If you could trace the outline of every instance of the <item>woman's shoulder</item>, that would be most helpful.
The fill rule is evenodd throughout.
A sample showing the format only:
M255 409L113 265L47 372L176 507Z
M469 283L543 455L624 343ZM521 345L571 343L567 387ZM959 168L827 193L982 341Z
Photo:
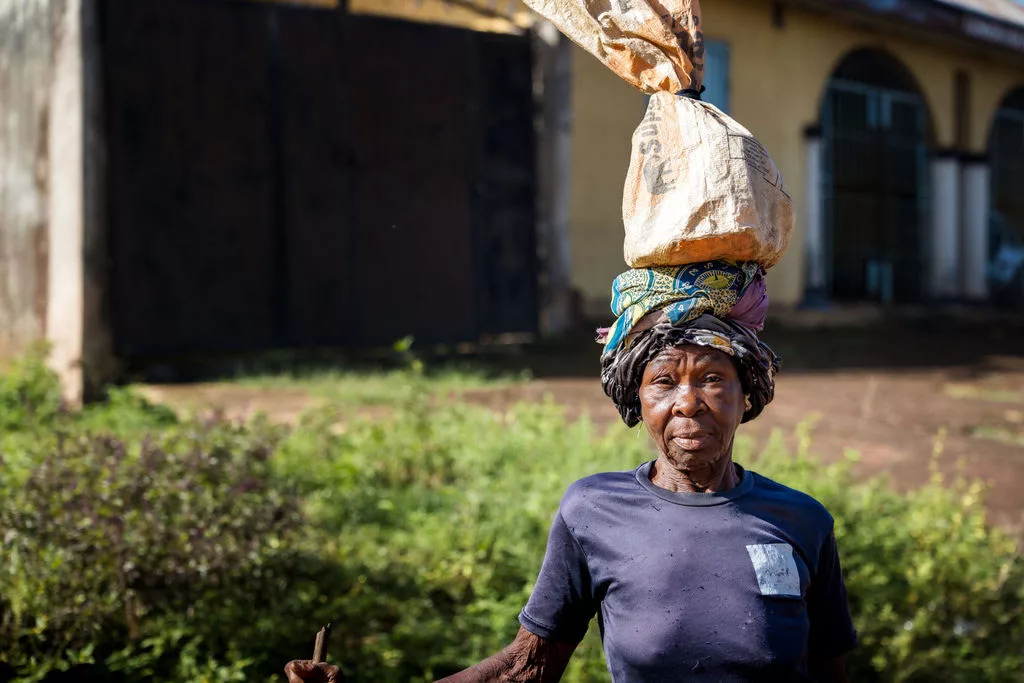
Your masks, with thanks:
M563 496L561 503L561 508L563 515L578 511L582 508L592 509L596 506L610 503L621 499L625 496L635 496L639 487L636 480L635 470L597 473L580 479L570 485Z
M747 470L748 474L755 478L755 489L759 497L769 500L774 503L784 504L790 509L796 509L805 520L817 522L824 526L831 528L834 524L834 519L826 507L814 497L802 491L788 486L760 474Z

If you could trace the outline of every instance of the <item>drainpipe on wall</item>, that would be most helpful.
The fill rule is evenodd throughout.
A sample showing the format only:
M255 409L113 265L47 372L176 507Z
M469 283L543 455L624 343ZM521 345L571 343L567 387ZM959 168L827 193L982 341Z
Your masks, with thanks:
M541 301L540 328L543 335L559 335L569 331L573 323L573 296L571 282L571 259L569 225L569 209L571 174L571 143L572 121L571 96L571 45L550 22L538 20L532 30L533 36L535 73L534 86L535 101L540 103L536 129L538 180L538 240L541 271Z
M826 251L822 185L823 145L821 129L815 125L804 130L805 179L803 196L802 219L805 249L805 280L804 295L801 308L823 308L828 306L826 291Z
M960 294L960 234L961 200L960 166L957 154L950 150L940 150L931 162L932 195L930 248L928 256L928 295L934 300L953 300Z
M989 297L987 273L989 250L990 172L988 160L983 155L963 158L962 166L963 209L962 236L963 274L963 295L967 300L982 301Z

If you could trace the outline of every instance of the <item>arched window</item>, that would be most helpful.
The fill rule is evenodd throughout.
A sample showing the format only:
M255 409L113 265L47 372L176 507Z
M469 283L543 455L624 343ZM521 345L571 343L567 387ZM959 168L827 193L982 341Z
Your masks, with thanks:
M830 298L841 301L877 301L885 303L916 301L924 295L925 265L922 253L928 172L927 145L929 115L912 77L899 61L881 51L859 50L848 55L835 70L829 82L822 106L824 208Z

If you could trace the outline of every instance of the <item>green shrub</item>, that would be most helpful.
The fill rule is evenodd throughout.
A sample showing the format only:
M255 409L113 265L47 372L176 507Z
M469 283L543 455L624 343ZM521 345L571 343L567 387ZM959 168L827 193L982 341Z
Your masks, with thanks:
M178 423L178 418L170 408L152 403L131 388L117 387L109 387L105 401L87 405L79 414L74 416L74 428L82 430L123 435L142 434L170 428Z
M37 344L25 355L14 360L4 373L0 373L0 436L30 432L41 433L57 428L120 433L152 431L171 426L178 422L174 412L165 406L155 405L130 388L108 387L105 401L87 405L81 412L72 412L64 405L59 377L47 364L49 350L47 344Z
M359 422L338 433L328 428L333 419L328 412L308 417L283 445L276 461L280 478L303 493L311 523L326 534L324 549L346 583L317 585L316 620L335 622L336 648L356 680L419 681L449 673L490 654L516 632L515 616L527 596L543 552L547 527L562 490L572 477L551 463L549 454L561 451L568 459L595 447L588 425L567 428L558 410L521 408L505 416L461 406L430 413L404 409L385 422Z
M59 377L46 365L49 349L44 343L32 347L26 355L16 359L0 377L0 432L49 426L53 424L63 411Z
M0 436L0 658L16 668L21 680L39 679L49 671L70 670L64 680L251 681L277 676L285 660L309 655L314 631L326 620L336 625L330 653L355 682L426 681L463 668L496 651L512 638L541 561L550 520L568 483L593 472L628 469L651 456L647 436L616 425L603 432L585 419L570 423L554 404L521 405L503 412L430 401L431 381L415 370L402 377L411 386L376 419L341 422L331 406L312 411L293 429L184 421L125 392L79 414L63 411L42 391L19 390L23 405L51 406L51 412L34 408ZM777 437L760 453L739 439L735 455L741 463L819 498L833 513L861 647L848 658L852 681L1020 681L1024 670L1024 565L1008 535L986 527L981 490L975 484L938 479L904 496L880 480L857 483L851 460L825 467L808 454L809 432L800 431L796 453ZM575 655L565 678L572 683L608 680L595 627Z
M277 438L261 428L195 424L134 442L76 432L58 437L56 449L35 463L25 476L0 476L0 553L4 559L0 582L0 658L21 672L36 677L77 664L96 664L95 673L122 671L131 680L189 680L200 671L213 676L210 680L239 680L246 663L238 648L253 634L253 614L268 613L284 591L296 550L292 548L299 519L295 503L271 486L268 461ZM235 679L226 675L238 668Z

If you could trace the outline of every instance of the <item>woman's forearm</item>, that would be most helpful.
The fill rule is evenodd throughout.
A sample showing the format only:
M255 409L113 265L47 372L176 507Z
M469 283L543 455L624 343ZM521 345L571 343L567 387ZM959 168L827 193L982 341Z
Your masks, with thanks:
M575 648L575 644L562 643L545 640L521 627L513 643L500 652L469 668L446 678L437 683L555 683L559 681Z
M513 667L506 649L469 668L445 678L437 683L480 683L517 680L508 677Z

